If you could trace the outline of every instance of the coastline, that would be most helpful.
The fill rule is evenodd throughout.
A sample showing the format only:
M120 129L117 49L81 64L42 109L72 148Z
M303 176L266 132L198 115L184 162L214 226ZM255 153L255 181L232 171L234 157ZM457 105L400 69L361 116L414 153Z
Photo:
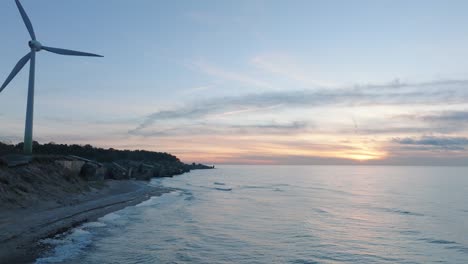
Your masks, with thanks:
M0 143L0 263L33 263L49 246L38 243L41 239L48 238L67 231L85 222L94 221L107 214L143 202L151 197L159 196L175 189L152 185L148 182L154 178L171 177L200 169L213 169L214 167L196 163L186 164L180 161L176 156L166 153L138 150L134 151L96 148L89 145L68 145L51 143L45 144L35 144L36 155L30 156L21 154L22 144L14 145Z
M88 193L79 195L73 195L74 204L51 208L47 208L47 204L40 204L35 208L28 208L12 210L2 210L0 217L0 263L33 263L44 250L38 242L42 239L55 236L57 234L65 232L85 222L94 221L103 216L112 212L120 210L128 206L132 206L140 203L154 196L158 196L175 190L170 188L151 186L148 182L130 180L120 181L109 180L104 183L108 186L101 189L96 189Z

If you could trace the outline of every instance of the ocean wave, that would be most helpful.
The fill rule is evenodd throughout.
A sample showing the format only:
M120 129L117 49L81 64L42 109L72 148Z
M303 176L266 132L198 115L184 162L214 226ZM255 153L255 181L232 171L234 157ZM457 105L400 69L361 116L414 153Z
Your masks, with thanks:
M415 236L421 234L421 232L416 230L404 230L400 231L400 234L412 236Z
M66 260L77 256L87 247L92 243L92 233L82 228L74 228L70 233L60 234L53 238L44 239L39 242L46 246L53 246L54 248L53 252L48 256L40 258L36 260L36 264L56 263L60 263Z
M239 188L244 189L269 189L272 187L268 186L261 186L249 185L245 185L243 186L239 186Z
M455 250L461 253L467 254L468 256L468 247L467 247L460 245L455 245L451 246L448 246L445 248Z
M113 222L122 216L120 215L115 212L112 213L110 213L98 219L98 221L109 222Z
M108 226L103 222L95 221L97 222L89 222L82 225L83 228L96 228Z
M232 191L232 188L213 188L220 191Z
M436 244L445 244L443 245L450 244L458 244L458 243L454 241L450 241L441 239L422 238L418 240L429 242L427 243Z
M465 246L455 241L446 240L442 239L422 238L418 240L424 241L431 244L437 244L443 246L445 246L445 249L448 249L455 250L461 253L468 254L468 247Z
M183 199L186 201L190 201L195 200L195 197L192 195L188 195Z
M319 262L311 260L297 259L298 260L294 260L289 263L298 264L318 264Z
M313 209L315 212L323 214L328 214L329 212L325 210L318 208Z
M267 185L263 186L257 185L242 185L237 187L240 189L263 189L275 191L285 191L282 189L278 187L282 187L291 186L288 184L274 184L272 185Z
M100 228L110 226L118 226L127 223L128 218L127 213L130 207L118 211L110 213L100 218L96 221L86 223L68 232L63 233L51 238L44 239L38 242L44 247L53 249L44 256L36 260L37 264L57 263L61 263L65 261L79 256L83 250L92 244L93 230L95 228ZM173 192L164 194L160 196L154 196L132 208L145 207L149 207L158 204L164 204L168 203L176 197L182 194L179 190Z
M424 214L410 211L402 209L394 208L376 208L379 210L391 213L399 214L400 215L417 216L424 216Z
M136 205L136 207L142 207L155 206L153 205L168 203L173 200L173 197L179 196L183 193L179 190L175 191L173 191L169 193L166 193L160 196L154 196L147 200L142 202L141 203Z
M304 189L315 190L328 192L342 195L347 196L354 196L356 195L350 192L337 189L334 189L322 187L311 186L305 187L307 186L302 187L298 186L299 189L299 187Z
M158 198L161 198L156 196L154 196L149 199L140 203L141 204L137 204L136 207L139 207L150 206L154 205L158 203Z

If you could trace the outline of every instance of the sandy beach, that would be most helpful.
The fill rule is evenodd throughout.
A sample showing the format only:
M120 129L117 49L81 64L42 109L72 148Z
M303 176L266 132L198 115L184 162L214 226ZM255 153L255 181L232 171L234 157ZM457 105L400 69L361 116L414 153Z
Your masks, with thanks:
M104 183L106 186L99 188L94 188L90 191L85 193L71 195L69 198L70 203L62 206L52 203L42 202L33 207L29 207L22 209L1 209L0 218L0 263L33 263L37 256L45 249L40 246L39 240L56 235L87 221L93 221L111 212L119 210L128 206L134 205L148 199L153 196L158 196L171 191L173 189L151 186L147 182L137 181L117 181L109 180Z

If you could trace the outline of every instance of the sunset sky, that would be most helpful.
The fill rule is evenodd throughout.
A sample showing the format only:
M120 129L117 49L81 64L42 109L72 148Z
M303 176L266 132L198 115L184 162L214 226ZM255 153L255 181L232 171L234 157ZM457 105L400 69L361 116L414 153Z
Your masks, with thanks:
M468 163L468 1L188 1L120 0L104 1L22 0L23 5L31 18L39 41L46 45L103 54L105 58L67 57L39 52L37 59L34 137L39 142L75 143L123 149L145 149L173 153L186 162L253 164L340 164L461 165ZM13 0L0 2L0 34L3 43L0 52L0 83L4 80L18 60L28 52L28 35ZM25 115L28 71L27 67L0 95L0 140L15 143L22 141Z

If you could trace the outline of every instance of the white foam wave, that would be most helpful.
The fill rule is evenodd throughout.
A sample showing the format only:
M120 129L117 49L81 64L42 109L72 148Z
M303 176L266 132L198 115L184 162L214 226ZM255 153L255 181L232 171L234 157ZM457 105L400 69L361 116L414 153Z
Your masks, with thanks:
M95 228L108 226L103 222L88 222L90 223L86 223L81 227L86 228Z
M36 264L56 263L60 263L72 258L76 257L87 247L92 243L93 228L97 228L109 226L115 226L124 225L128 217L129 210L131 211L135 209L126 208L119 211L110 213L98 219L98 221L85 223L79 227L73 229L69 232L58 235L55 237L41 240L40 243L51 246L54 249L49 254L36 260ZM171 204L179 196L183 193L179 191L175 191L173 192L164 194L161 196L155 196L135 206L137 207L141 207L157 205L164 205Z
M88 231L81 228L75 228L72 232L64 235L59 235L53 238L45 239L41 240L40 243L50 245L55 247L54 250L50 256L43 257L36 260L36 264L59 263L71 258L75 257L79 255L83 249L90 245L92 241L92 234Z
M136 205L136 207L139 207L150 206L154 205L158 203L158 198L160 197L151 197L151 198L147 200L142 202L142 203Z
M140 207L151 206L159 204L164 204L168 203L173 200L175 196L180 196L182 192L178 191L172 191L174 192L167 193L160 196L154 196L147 200L142 202L142 203L136 205L136 207Z
M98 219L101 222L113 222L122 216L114 212L112 213L110 213Z

